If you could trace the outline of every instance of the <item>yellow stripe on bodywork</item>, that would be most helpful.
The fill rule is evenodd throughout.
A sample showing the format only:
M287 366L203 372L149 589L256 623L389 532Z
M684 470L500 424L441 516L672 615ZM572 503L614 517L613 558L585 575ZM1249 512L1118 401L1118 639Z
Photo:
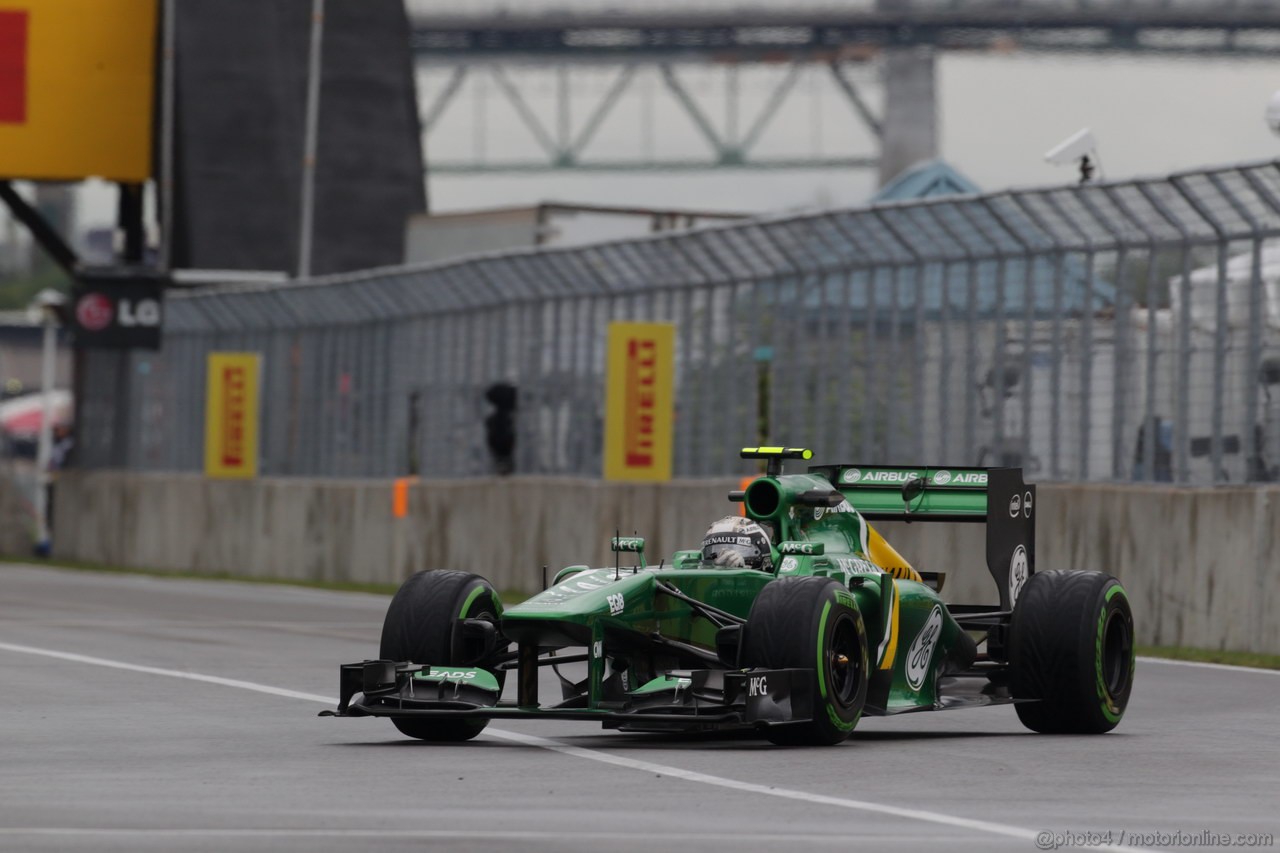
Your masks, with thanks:
M879 669L884 670L892 669L894 663L898 641L899 615L899 598L896 583L892 585L892 611L888 627L888 641L881 658Z
M870 524L864 520L867 531L867 538L866 547L867 557L874 563L897 579L904 579L919 582L924 582L922 578L906 559L895 550Z

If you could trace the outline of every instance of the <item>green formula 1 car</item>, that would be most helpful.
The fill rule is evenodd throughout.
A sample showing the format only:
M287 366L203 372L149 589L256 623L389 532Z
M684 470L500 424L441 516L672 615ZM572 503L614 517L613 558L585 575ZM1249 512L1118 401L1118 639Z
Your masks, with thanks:
M708 560L709 549L679 551L656 566L645 563L643 538L614 538L616 558L636 565L564 568L546 590L505 610L491 585L476 574L442 571L422 572L406 580L388 607L378 659L340 667L340 705L328 715L388 717L404 735L430 740L472 739L492 718L574 719L630 731L687 731L750 728L779 744L834 744L846 739L862 716L1014 703L1021 722L1037 732L1103 733L1117 726L1134 682L1134 628L1127 596L1115 577L1097 572L1035 572L1035 486L1024 484L1019 469L815 466L804 474L782 474L782 459L811 457L806 449L750 448L742 456L768 459L768 473L728 497L743 504L744 520L770 532L764 568ZM938 595L945 574L916 571L875 531L870 521L986 523L986 565L998 589L998 604L948 604ZM539 673L549 666L559 678L560 696L541 696ZM508 673L516 680L514 698L502 699Z

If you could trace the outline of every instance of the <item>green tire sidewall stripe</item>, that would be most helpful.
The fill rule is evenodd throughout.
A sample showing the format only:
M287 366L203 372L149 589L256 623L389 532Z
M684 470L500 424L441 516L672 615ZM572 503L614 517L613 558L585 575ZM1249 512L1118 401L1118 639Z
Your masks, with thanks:
M824 668L824 650L823 646L825 635L825 628L828 615L831 608L831 600L824 603L818 627L816 649L816 666L820 696L826 701L827 695Z
M482 594L486 592L487 588L484 584L480 584L470 593L464 601L457 618L462 619L466 618L466 615L477 598ZM499 602L498 607L500 613L501 607Z
M1107 689L1103 671L1103 645L1108 613L1108 605L1112 598L1118 594L1127 599L1122 586L1115 582L1109 588L1104 597L1104 605L1100 612L1095 642L1095 666L1097 691L1100 702L1100 709L1107 720L1114 723L1121 719L1122 712ZM1131 653L1130 674L1132 673L1133 662Z
M845 731L852 730L856 725L860 717L860 713L856 715L852 721L843 720L836 711L833 700L829 699L827 694L824 665L825 661L824 649L825 631L828 616L833 602L829 600L824 603L818 626L816 650L816 666L820 696L823 700L829 720L838 730ZM865 641L861 645L865 652Z

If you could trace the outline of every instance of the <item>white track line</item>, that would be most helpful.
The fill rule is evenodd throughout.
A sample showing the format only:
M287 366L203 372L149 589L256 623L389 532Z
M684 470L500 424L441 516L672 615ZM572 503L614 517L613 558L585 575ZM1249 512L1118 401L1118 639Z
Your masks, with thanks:
M247 690L281 697L323 702L330 705L336 704L331 697L289 690L256 683L201 674L146 666L82 655L0 642L0 650L48 657L72 662L112 668L146 674L163 676Z
M567 745L553 740L501 729L487 728L484 734L499 739L556 752L568 756L712 786L784 799L891 816L1034 842L1041 833L1026 828L928 811L741 781L671 766L615 755L597 750ZM271 695L317 702L330 706L336 705L332 697L277 688L251 682L148 666L70 653L0 642L0 650L46 657L72 662L219 685ZM1136 848L1114 846L1100 847L1090 849L1132 853Z
M617 831L579 831L499 830L373 829L330 828L326 829L215 828L27 827L0 828L0 838L19 836L54 837L121 838L145 839L150 838L326 838L445 839L520 841L598 841L616 844L620 839ZM825 844L848 849L850 842L848 832L783 834L703 832L646 832L643 838L648 841L675 842L702 841L756 844L766 842L789 843L799 842ZM954 836L895 833L859 836L858 840L865 843L922 842L956 844ZM985 839L973 839L970 843L976 846L985 843Z
M1189 661L1169 658L1149 657L1143 656L1136 659L1141 662L1182 666L1269 675L1274 676L1280 676L1280 670L1257 667L1251 667L1195 661Z

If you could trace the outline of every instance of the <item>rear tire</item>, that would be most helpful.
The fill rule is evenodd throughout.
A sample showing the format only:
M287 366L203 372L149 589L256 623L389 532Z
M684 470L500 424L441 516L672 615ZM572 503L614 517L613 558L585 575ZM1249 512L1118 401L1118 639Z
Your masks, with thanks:
M1099 572L1046 571L1032 575L1021 592L1012 619L1009 644L1013 694L1015 698L1039 700L1015 704L1019 719L1031 730L1042 733L1104 733L1116 727L1123 715L1132 690L1134 671L1134 624L1125 589L1113 576Z
M485 618L497 623L502 612L501 603L492 586L482 577L470 573L449 571L424 571L413 575L403 583L393 598L384 620L380 646L381 659L444 666L481 666L484 649L455 636L454 628L458 620L468 618ZM435 719L392 717L392 722L400 732L410 737L438 741L463 741L475 738L489 722L483 719ZM493 671L501 690L506 672Z
M769 740L780 745L834 745L846 739L858 723L866 698L868 679L868 646L863 619L847 589L829 578L807 576L775 580L765 586L755 600L745 626L741 659L746 667L816 669L813 720L770 727L765 732Z

